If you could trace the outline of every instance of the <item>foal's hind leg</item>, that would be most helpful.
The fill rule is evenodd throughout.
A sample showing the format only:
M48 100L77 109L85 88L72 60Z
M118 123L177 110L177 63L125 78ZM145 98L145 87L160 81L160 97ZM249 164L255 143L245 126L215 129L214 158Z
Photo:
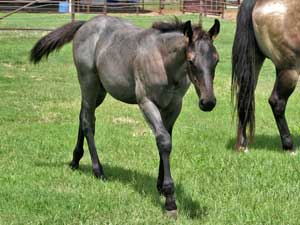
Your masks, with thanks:
M95 130L95 110L103 101L106 95L106 92L103 87L97 75L93 73L87 73L79 76L80 86L81 84L82 100L80 116L79 122L80 121L77 144L73 153L73 159L70 164L72 168L78 168L79 162L83 154L83 143L84 137L86 137L91 157L94 175L98 178L104 178L103 170L97 154L94 138Z
M78 169L79 165L79 162L82 157L84 153L83 144L84 146L84 136L81 125L82 124L81 119L81 113L80 111L79 120L79 127L78 131L77 142L75 148L73 152L73 158L71 162L70 163L70 167L73 169Z
M73 152L73 158L71 162L70 163L70 167L73 169L78 169L79 165L79 161L80 161L84 153L83 144L84 146L84 134L82 128L82 117L81 112L80 110L79 121L79 125L77 141L75 148ZM96 102L96 107L98 107L103 101L105 99L106 93L104 90L105 89L101 87L101 91L98 92L98 94ZM95 122L94 124L93 131L95 135Z
M275 84L271 95L269 99L269 102L271 106L277 125L281 138L282 146L284 150L294 151L293 141L291 136L285 116L285 111L287 102L289 97L295 89L299 77L297 71L293 70L276 70L277 76Z

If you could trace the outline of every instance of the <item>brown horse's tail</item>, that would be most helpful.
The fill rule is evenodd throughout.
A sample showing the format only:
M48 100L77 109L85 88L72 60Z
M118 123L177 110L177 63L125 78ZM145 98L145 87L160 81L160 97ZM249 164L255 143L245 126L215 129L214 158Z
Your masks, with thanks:
M237 18L237 25L235 37L233 45L232 54L232 80L231 84L232 102L234 102L234 98L236 98L235 105L235 110L237 110L239 120L241 125L243 129L249 128L250 138L252 139L255 129L255 99L254 93L256 85L257 79L255 72L255 58L260 50L259 49L255 37L252 20L252 13L256 0L244 0L240 7Z
M55 50L59 50L64 44L68 43L73 40L74 37L79 28L86 22L84 21L76 21L67 24L51 32L47 35L41 38L35 45L31 50L30 61L34 63L35 64L40 62L43 57L47 58L49 54Z

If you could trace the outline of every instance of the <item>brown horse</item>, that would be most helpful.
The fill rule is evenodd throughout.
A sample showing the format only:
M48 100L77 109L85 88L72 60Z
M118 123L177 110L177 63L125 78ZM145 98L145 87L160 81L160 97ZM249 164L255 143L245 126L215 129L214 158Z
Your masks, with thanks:
M236 97L237 101L238 123L236 148L239 150L247 150L247 138L246 129L249 128L250 132L250 137L253 137L255 125L255 108L254 93L259 73L265 59L268 58L273 62L276 68L276 81L271 95L269 99L269 103L272 109L281 138L283 150L289 150L292 154L295 151L291 135L286 121L285 114L286 105L289 97L295 89L299 77L300 65L300 7L299 0L244 0L240 7L237 19L237 26L232 55L232 92Z
M70 165L73 169L77 169L84 152L83 148L84 138L86 138L91 156L93 171L96 177L103 179L104 173L96 149L94 137L95 131L95 110L104 100L107 93L119 100L131 104L137 104L154 133L160 158L157 186L158 191L166 197L165 209L169 212L174 212L177 208L174 196L174 184L171 175L169 160L172 147L172 132L173 126L181 110L182 100L192 81L199 97L199 108L204 111L211 111L216 104L213 88L214 73L218 62L218 54L213 44L213 39L219 34L220 24L218 19L208 32L204 31L200 25L192 26L190 21L183 23L177 19L172 23L157 22L149 29L143 29L135 26L121 19L103 16L99 16L87 21L79 21L67 24L55 30L38 41L31 51L31 61L38 63L43 57L47 57L51 52L58 49L68 42L73 41L73 54L81 89L82 99L77 142Z

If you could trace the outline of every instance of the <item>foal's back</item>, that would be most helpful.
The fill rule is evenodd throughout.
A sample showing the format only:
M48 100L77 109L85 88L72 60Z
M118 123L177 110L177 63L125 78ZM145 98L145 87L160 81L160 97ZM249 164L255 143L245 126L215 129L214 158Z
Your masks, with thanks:
M97 75L104 89L117 99L129 103L136 103L135 88L135 83L136 81L134 76L135 62L138 52L145 51L145 54L149 55L155 51L155 44L154 35L155 31L139 28L121 19L107 16L98 16L84 24L77 33L74 39L74 59L79 75L80 82L82 76L93 76Z
M300 7L299 0L257 0L252 14L253 16L253 22L255 34L258 44L263 53L274 62L277 68L282 68L293 65L299 70L300 68Z
M88 63L83 59L89 60L89 66L96 67L96 60L95 55L97 51L105 50L109 46L115 45L116 47L118 44L118 40L115 40L115 33L123 33L124 38L128 34L134 34L140 31L141 29L136 27L129 23L125 21L118 18L111 17L105 16L98 16L85 23L77 32L74 38L73 43L73 49L74 53L75 63ZM119 40L120 43L123 40Z

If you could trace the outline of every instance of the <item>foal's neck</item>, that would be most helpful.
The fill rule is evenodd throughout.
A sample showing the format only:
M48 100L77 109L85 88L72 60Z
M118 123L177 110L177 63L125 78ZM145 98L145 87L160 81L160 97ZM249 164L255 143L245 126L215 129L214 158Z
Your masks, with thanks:
M187 41L183 34L176 32L170 32L172 33L168 33L160 34L160 51L163 57L165 67L168 77L175 82L177 82L187 75L186 72L186 53Z

